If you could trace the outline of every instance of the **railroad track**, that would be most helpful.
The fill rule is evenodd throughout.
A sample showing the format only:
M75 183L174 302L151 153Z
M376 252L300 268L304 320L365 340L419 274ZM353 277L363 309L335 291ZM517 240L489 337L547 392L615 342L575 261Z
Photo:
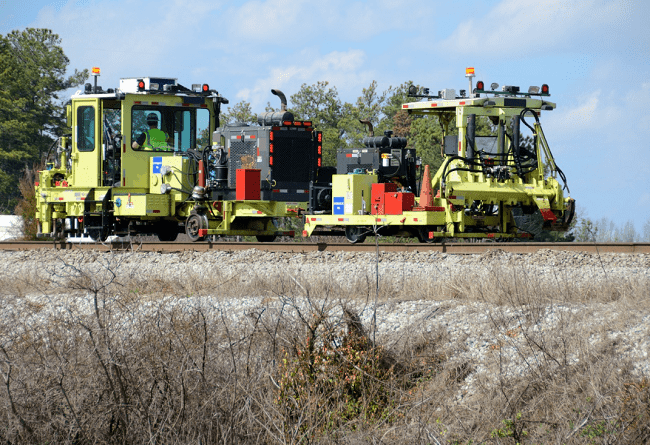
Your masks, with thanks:
M298 242L265 243L247 242L136 242L76 243L45 241L12 241L10 242L0 242L0 250L23 250L46 249L71 250L128 251L155 252L166 253L188 251L232 251L254 249L269 251L304 253L318 251L351 251L362 252L375 251L376 247L374 243L353 244L345 243L320 243ZM510 243L486 242L474 243L470 242L462 243L455 242L426 244L410 243L378 243L379 250L386 252L417 252L435 251L452 254L478 254L497 249L512 253L533 253L542 249L597 253L637 253L650 254L650 243L583 243L579 242L559 243Z

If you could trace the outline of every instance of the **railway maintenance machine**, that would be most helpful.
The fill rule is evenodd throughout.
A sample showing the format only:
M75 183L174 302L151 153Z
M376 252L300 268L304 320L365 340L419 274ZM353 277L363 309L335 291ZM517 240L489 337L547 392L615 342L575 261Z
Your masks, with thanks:
M532 235L517 227L515 215L529 215L541 220L544 230L567 231L575 211L575 201L563 192L566 188L566 178L555 162L540 124L541 111L552 111L556 105L549 101L549 87L545 84L522 93L519 87L493 84L487 90L481 80L472 88L473 68L467 68L470 95L464 90L445 89L432 96L428 90L411 86L408 95L417 101L403 104L401 108L414 118L426 116L436 119L443 131L441 150L443 162L432 178L426 165L419 190L415 190L413 178L417 159L415 151L401 139L389 135L364 138L364 147L340 152L337 161L337 174L332 176L331 189L323 191L323 186L311 186L309 212L305 215L303 237L315 234L339 233L344 229L347 240L353 243L362 242L370 234L416 237L422 242L437 242L445 238L490 238L504 240ZM489 129L486 136L477 135L477 123L481 120L488 125L481 126ZM319 196L331 196L331 201L320 200ZM527 137L522 136L522 130L530 131Z
M162 241L173 241L184 231L194 242L212 235L254 235L261 241L272 241L277 235L294 235L277 229L276 218L298 217L299 209L307 207L307 192L312 173L320 163L321 144L310 124L297 121L287 111L261 114L262 126L256 127L219 125L220 106L229 102L206 84L183 87L176 79L147 77L121 79L119 88L104 90L96 85L99 69L93 68L95 81L73 95L67 109L67 121L71 134L60 138L57 153L40 174L36 184L37 216L40 234L59 238L84 235L102 241L113 235L155 234ZM287 181L286 169L293 171L297 180ZM295 140L299 142L301 150L294 150Z

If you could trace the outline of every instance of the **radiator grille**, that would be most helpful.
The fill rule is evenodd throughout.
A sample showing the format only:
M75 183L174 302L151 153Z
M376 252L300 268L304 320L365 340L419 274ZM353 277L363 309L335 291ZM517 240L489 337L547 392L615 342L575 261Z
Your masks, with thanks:
M311 137L311 133L306 132L302 133L290 132L276 132L276 138L274 142L274 146L273 179L279 182L309 182L313 169L313 143ZM286 138L282 133L288 133Z
M257 141L232 141L230 145L229 182L228 182L230 187L234 188L236 185L236 170L243 168L257 168Z

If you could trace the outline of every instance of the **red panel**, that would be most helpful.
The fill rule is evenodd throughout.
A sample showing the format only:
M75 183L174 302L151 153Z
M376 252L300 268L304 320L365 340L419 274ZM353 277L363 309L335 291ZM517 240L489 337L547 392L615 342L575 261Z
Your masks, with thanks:
M386 214L385 209L385 205L382 201L382 203L372 203L371 208L371 214L374 215L384 215Z
M261 171L258 169L237 169L236 174L236 200L259 200L261 195L260 192L260 183Z
M546 208L544 209L540 209L540 211L545 221L552 221L554 224L557 220L557 218L551 209Z
M384 196L385 194L391 192L396 192L397 188L396 184L392 183L377 183L371 185L371 202L373 209L373 214L384 214L383 211L380 213L374 213L374 204L381 204L383 208L384 201L385 203Z
M415 195L412 193L386 193L384 198L385 202L385 214L390 215L398 215L403 213L403 211L408 211L412 209L414 205L414 201Z

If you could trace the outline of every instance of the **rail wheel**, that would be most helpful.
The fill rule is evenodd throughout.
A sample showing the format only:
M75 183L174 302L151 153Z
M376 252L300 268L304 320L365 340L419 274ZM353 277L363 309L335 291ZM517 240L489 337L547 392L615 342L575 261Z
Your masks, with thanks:
M195 213L190 215L186 221L185 227L185 231L190 240L194 242L199 241L203 241L206 239L206 235L200 235L200 231L207 228L207 221L205 216L201 215Z
M105 242L108 238L109 235L108 230L104 229L88 229L88 234L93 241L98 242Z
M359 243L363 243L366 238L366 230L362 227L347 226L345 230L345 234L346 238L349 242L354 244Z
M435 227L423 227L419 229L418 228L416 235L420 243L438 243L442 241L442 238L439 237L429 238L429 232L434 231L436 231Z
M175 222L170 222L166 221L159 224L157 228L157 236L160 241L167 242L171 242L176 240L179 232L178 228L178 224Z

